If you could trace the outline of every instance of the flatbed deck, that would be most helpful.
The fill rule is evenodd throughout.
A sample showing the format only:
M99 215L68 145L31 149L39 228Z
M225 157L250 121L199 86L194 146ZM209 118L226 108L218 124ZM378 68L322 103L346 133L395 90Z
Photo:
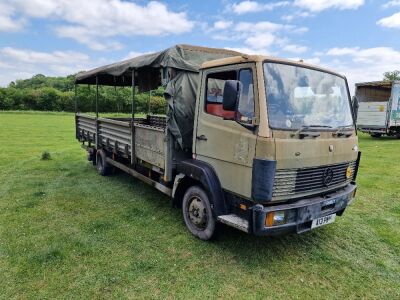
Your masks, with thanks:
M94 145L98 148L103 148L109 152L127 159L132 160L132 158L136 158L164 170L165 164L165 141L166 117L149 115L144 118L135 118L133 122L131 118L97 118L92 116L76 113L76 138L83 143L87 142L89 146Z

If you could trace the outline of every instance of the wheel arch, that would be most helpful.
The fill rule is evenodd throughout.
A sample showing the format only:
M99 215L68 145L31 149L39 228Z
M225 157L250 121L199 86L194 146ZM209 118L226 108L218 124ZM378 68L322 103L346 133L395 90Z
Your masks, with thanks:
M175 179L173 193L173 206L180 207L182 202L183 196L188 188L194 185L200 185L208 195L212 206L212 210L215 217L226 213L226 206L223 191L218 177L214 169L210 164L200 161L190 159L181 162L177 167L178 173Z

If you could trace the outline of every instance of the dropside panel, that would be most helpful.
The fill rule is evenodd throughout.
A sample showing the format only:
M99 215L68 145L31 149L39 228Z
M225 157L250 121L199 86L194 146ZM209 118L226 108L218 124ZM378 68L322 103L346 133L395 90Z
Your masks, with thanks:
M96 135L96 121L94 117L77 114L76 117L76 137L79 141L84 142L86 142L95 143Z
M135 131L134 135L135 149L136 156L137 158L163 169L165 165L165 130L157 128L148 126L143 126L135 124Z

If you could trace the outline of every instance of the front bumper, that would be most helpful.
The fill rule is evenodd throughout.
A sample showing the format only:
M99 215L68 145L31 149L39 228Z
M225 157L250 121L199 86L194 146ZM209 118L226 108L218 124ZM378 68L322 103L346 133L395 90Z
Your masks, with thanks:
M355 183L351 183L344 188L334 193L323 196L309 198L292 203L265 207L259 204L252 207L252 228L253 234L267 236L279 235L289 233L301 233L311 230L312 220L317 218L336 213L340 217L346 208L354 198L352 198L357 187ZM291 218L288 222L282 225L277 225L268 227L264 224L268 213L274 211L290 211Z

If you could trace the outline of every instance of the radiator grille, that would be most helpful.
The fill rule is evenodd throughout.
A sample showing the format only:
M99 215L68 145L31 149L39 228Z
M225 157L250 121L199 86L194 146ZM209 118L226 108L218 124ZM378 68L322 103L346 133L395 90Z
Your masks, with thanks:
M351 182L354 176L356 161L337 164L297 169L278 169L276 172L274 184L273 197L280 197L294 195L312 192L318 193L333 189L337 187L343 186ZM349 179L346 178L346 171L348 166L350 166L351 172ZM328 177L332 177L330 181Z

